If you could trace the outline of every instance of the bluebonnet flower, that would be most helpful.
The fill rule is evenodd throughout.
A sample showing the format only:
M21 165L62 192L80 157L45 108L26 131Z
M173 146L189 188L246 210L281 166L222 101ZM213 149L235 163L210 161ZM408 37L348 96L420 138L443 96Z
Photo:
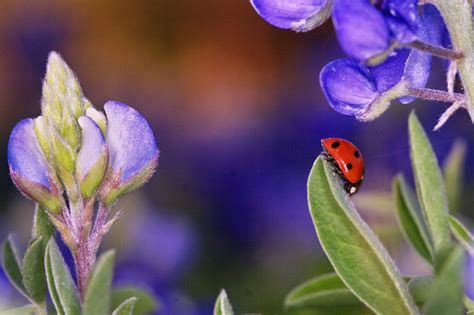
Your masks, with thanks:
M351 57L361 60L367 60L383 53L396 45L406 45L418 39L418 34L420 27L420 17L417 10L417 0L379 0L375 1L365 0L335 0L333 6L332 17L337 36L340 44L345 53Z
M431 56L427 54L405 48L397 50L390 55L382 64L370 67L351 59L338 59L324 66L320 75L320 82L323 92L332 108L338 112L347 115L354 116L358 119L363 121L375 119L389 107L391 101L398 98L400 102L405 103L411 102L414 98L401 96L406 96L408 87L425 87L429 75L431 64Z
M251 3L259 15L269 23L277 27L284 29L291 29L295 31L308 31L313 29L323 23L330 15L333 0L303 0L295 2L293 1L269 0L251 0Z
M41 149L35 134L35 123L33 119L28 118L22 120L16 125L12 131L8 145L8 160L11 178L20 191L29 198L42 204L53 212L59 211L62 206L62 201L60 187L50 169Z

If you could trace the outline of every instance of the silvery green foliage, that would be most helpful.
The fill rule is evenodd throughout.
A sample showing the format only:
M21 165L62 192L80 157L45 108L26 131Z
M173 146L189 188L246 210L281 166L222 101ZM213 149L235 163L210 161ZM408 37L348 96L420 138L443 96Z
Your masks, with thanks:
M139 314L144 302L148 311L156 310L156 303L150 305L150 296L136 289L131 292L135 295L123 297L119 302L112 300L111 286L115 254L112 250L103 254L95 265L96 254L103 237L120 216L120 212L109 218L114 204L124 194L139 187L148 181L156 168L158 159L158 149L152 129L144 117L133 108L115 101L108 101L104 107L105 114L94 108L91 102L85 98L75 74L57 53L53 52L49 56L46 74L43 84L43 95L41 103L42 115L34 119L28 118L21 120L12 130L8 146L8 160L11 178L21 192L36 203L32 238L22 260L10 237L3 245L3 267L11 282L32 304L11 312L34 312L41 315L48 314L47 298L48 293L57 314L85 314L102 315L110 314L116 306L115 314ZM74 258L77 283L71 273L54 239L55 229L69 248Z
M336 273L320 276L302 284L289 293L285 301L286 308L308 308L318 312L366 314L447 314L463 314L464 310L472 307L472 267L472 258L464 264L464 256L473 257L473 237L460 221L449 215L449 210L445 186L437 160L424 130L413 112L409 119L410 153L416 185L416 194L400 174L394 180L394 198L396 202L398 221L405 237L419 255L432 265L433 272L431 276L414 277L410 279L402 277L384 247L370 228L359 215L352 202L345 193L341 182L338 177L333 176L332 166L319 156L315 162L308 179L308 198L310 210L319 240ZM466 283L463 291L463 273ZM454 238L450 236L450 227Z

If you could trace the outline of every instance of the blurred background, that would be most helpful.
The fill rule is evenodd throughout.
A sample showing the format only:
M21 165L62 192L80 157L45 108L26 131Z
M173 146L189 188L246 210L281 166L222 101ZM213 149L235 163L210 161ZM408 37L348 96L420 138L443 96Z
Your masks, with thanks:
M158 170L148 185L124 198L118 207L126 210L124 217L107 238L102 248L117 247L118 253L115 281L117 285L133 284L148 289L162 301L161 314L209 314L219 290L225 287L237 313L283 314L283 296L303 280L332 270L318 243L306 204L306 180L313 161L321 150L320 139L333 136L347 138L359 147L366 159L366 181L354 199L362 215L376 231L405 275L428 273L427 268L402 239L396 223L391 195L391 180L396 173L403 172L411 179L406 118L413 107L427 130L431 130L447 104L419 102L408 105L396 104L377 121L361 123L333 111L325 101L318 83L319 70L326 63L341 56L330 21L315 31L303 34L276 29L260 18L247 1L193 0L169 1L45 1L7 0L0 4L0 238L15 230L19 244L26 246L30 231L34 205L19 194L8 176L6 148L10 131L19 119L40 115L41 84L49 51L58 51L79 77L85 94L98 109L109 99L121 101L139 110L151 122L161 151ZM439 132L428 132L438 157L443 161L456 138L464 139L468 148L467 161L474 160L474 133L467 114L459 111ZM0 304L11 306L23 303L0 272ZM430 87L444 88L444 65L435 59ZM458 214L473 217L474 195L465 193ZM474 163L466 163L464 192L474 190Z

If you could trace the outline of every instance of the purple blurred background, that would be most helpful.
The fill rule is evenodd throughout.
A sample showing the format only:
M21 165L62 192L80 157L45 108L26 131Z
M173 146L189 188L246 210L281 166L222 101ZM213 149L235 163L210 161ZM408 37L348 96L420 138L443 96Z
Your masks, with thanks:
M151 182L139 191L128 195L118 206L126 210L124 217L107 238L103 248L117 247L118 262L115 280L117 284L134 284L149 289L163 301L160 314L208 314L221 287L225 287L237 312L281 313L283 297L295 284L331 269L319 246L306 205L306 179L314 160L321 150L320 139L331 136L344 137L356 143L366 158L366 180L355 200L364 216L386 244L402 271L409 274L426 272L426 267L405 244L397 228L390 198L391 179L399 170L411 177L407 133L408 112L414 107L426 129L431 130L446 105L426 102L404 105L396 104L379 119L371 123L361 123L336 113L327 105L318 83L319 71L325 63L342 56L329 21L317 30L305 34L279 30L269 25L258 16L247 1L136 1L132 2L102 1L19 1L0 2L0 237L14 230L21 244L27 245L34 205L21 197L9 178L6 160L6 147L10 130L19 119L40 115L41 80L45 71L47 55L52 50L58 51L77 74L86 95L98 109L109 99L118 100L138 109L151 122L161 151L158 170ZM438 132L428 131L435 150L442 161L456 138L463 138L468 144L467 162L474 160L474 134L466 112L459 112ZM4 278L0 276L0 303L18 305L23 301L14 302L14 294ZM444 88L443 64L436 59L430 83L431 87ZM466 163L465 191L474 189L474 164ZM460 212L472 217L473 194L465 194Z

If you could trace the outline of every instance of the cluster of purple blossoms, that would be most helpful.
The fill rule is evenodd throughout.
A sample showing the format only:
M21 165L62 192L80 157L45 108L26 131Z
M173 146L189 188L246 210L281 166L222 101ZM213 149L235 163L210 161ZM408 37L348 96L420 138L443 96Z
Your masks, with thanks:
M331 17L337 38L342 49L349 58L336 59L322 68L320 75L320 84L327 101L333 109L342 114L353 116L362 121L369 121L378 117L389 108L391 101L395 100L407 104L418 98L453 103L456 109L463 106L464 96L453 92L456 70L450 69L448 81L448 92L425 89L431 69L431 60L433 55L452 60L456 60L464 56L461 52L451 49L450 37L443 19L436 6L415 0L315 0L291 1L269 0L251 0L252 5L261 17L276 27L298 31L310 31ZM446 117L437 125L437 129L446 121Z
M116 201L126 193L144 184L152 175L157 165L159 152L152 129L144 117L134 109L124 104L114 101L108 101L104 106L105 114L98 110L84 97L76 76L58 54L53 52L49 57L46 76L43 84L42 115L34 119L26 118L17 123L11 133L8 145L8 161L11 177L20 191L39 205L45 212L74 256L80 291L83 293L89 273L94 264L97 251L103 237L120 216L121 212L116 212L113 218L108 218Z

